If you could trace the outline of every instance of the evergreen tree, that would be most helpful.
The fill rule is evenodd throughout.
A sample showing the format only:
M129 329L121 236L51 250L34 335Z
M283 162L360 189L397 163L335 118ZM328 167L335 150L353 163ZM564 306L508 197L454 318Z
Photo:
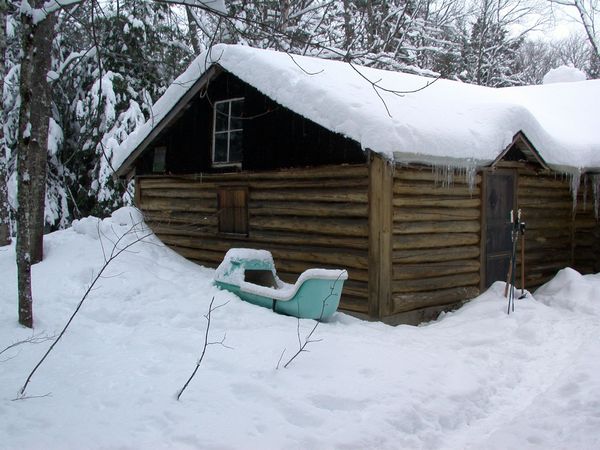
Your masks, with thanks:
M62 37L61 53L62 63L69 75L60 77L60 96L58 107L64 129L64 139L57 158L61 163L58 175L63 179L69 193L69 209L74 217L91 214L104 216L123 204L124 187L113 178L112 155L120 143L138 126L150 117L152 104L183 69L193 55L186 41L188 37L176 16L167 5L154 2L125 1L117 4L109 3L101 15L97 13L93 23L94 33L90 33L88 27L77 26L83 17L92 15L93 4L78 11L79 19L72 22Z

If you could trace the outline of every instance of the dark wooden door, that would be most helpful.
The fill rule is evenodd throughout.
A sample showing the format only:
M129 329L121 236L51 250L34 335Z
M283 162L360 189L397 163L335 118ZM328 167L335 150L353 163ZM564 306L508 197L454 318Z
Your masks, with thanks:
M500 280L506 280L512 248L510 213L515 208L516 188L516 172L511 170L497 170L497 171L485 173L485 202L484 206L485 216L485 244L484 253L485 257L484 288L488 287L494 282Z

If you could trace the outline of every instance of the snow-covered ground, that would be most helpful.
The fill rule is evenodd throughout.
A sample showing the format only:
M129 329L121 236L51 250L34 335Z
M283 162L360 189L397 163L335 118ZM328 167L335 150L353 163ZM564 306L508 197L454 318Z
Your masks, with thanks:
M600 449L600 275L582 276L570 269L562 270L555 279L528 298L516 301L514 314L508 315L501 282L461 309L427 325L394 327L362 321L337 312L330 323L319 324L308 353L301 354L287 369L275 369L284 349L283 363L298 349L297 320L244 302L212 286L213 271L184 260L150 237L115 259L65 335L30 382L26 395L44 397L13 401L29 372L51 343L23 344L0 354L0 449L266 448L423 448ZM112 241L130 227L130 212L124 208L100 223L91 217L78 222L70 229L49 234L45 242L45 260L33 269L36 334L58 334L104 259L98 231L108 252ZM17 324L14 247L0 247L0 350L32 334ZM175 396L193 370L202 349L208 305L214 296L216 305L225 304L213 312L209 341L223 341L229 348L213 344L189 387L178 402ZM300 321L301 338L313 327L313 320Z

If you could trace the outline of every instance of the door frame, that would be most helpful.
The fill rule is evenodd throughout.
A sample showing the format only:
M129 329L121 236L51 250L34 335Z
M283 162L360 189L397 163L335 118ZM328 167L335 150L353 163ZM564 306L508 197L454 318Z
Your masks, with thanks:
M485 168L482 171L480 195L481 205L481 216L480 225L481 229L480 238L480 284L479 288L481 293L485 291L487 282L486 278L487 256L486 242L487 240L487 184L488 178L491 174L502 173L509 173L513 175L513 209L518 210L518 183L519 173L516 168L503 168L494 166Z

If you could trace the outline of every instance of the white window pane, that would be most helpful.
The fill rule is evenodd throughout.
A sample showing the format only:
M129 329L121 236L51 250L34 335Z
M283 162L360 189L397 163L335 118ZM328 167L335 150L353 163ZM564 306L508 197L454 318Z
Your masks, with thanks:
M242 131L235 131L229 133L229 140L230 138L229 147L229 162L242 162Z
M215 144L213 161L216 163L223 163L228 162L227 153L227 141L228 133L216 133L215 136Z

